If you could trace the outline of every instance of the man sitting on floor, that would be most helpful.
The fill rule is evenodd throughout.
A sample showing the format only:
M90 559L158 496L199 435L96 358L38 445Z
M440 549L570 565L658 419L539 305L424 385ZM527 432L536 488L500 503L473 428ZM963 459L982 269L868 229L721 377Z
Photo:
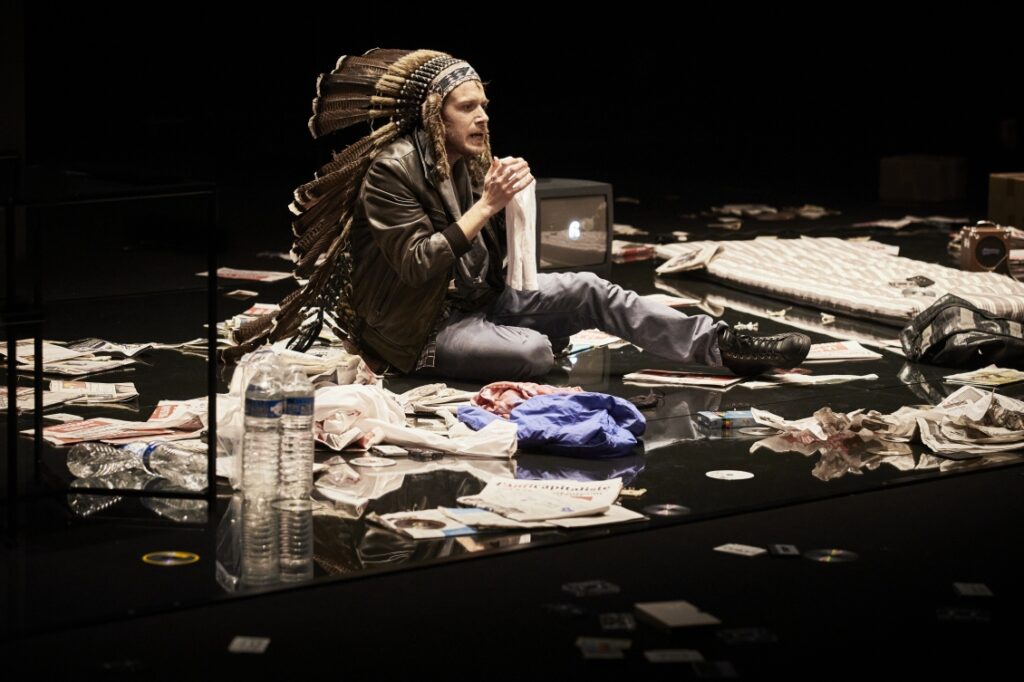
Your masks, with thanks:
M656 355L682 363L726 366L736 374L751 375L801 364L810 347L809 337L795 333L756 337L735 333L727 324L704 315L688 316L588 273L539 274L536 290L526 291L506 287L504 273L504 207L534 181L528 164L521 158L496 159L490 151L486 92L471 65L443 53L428 51L373 50L360 57L342 57L332 74L321 75L310 128L316 136L365 119L387 117L390 121L334 158L314 180L295 191L297 274L312 273L306 287L284 301L272 327L254 328L257 333L277 339L298 331L298 345L311 342L320 324L298 327L315 309L317 322L336 322L363 354L379 358L402 372L479 381L541 377L554 367L552 340L563 343L574 333L594 327L627 340Z

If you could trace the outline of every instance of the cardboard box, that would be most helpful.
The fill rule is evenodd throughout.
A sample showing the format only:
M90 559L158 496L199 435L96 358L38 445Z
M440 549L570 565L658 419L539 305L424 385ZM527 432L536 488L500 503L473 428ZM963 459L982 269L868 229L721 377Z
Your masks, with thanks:
M989 175L989 188L988 219L999 225L1024 228L1024 172L1020 173L994 173Z
M966 195L967 177L966 160L960 157L925 155L905 155L899 156L882 157L880 164L880 184L879 195L882 200L903 201L947 201L963 199Z

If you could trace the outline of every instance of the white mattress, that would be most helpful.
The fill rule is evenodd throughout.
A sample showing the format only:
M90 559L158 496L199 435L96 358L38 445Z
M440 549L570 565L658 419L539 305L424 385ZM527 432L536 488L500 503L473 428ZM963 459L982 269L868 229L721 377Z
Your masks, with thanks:
M797 239L778 239L768 238L715 242L722 248L707 266L707 275L741 289L807 305L902 326L946 293L952 293L997 316L1024 321L1024 285L1005 275L964 271L880 252L876 245L837 238L803 238ZM659 257L668 258L709 242L687 242L658 246ZM897 284L915 276L922 276L934 281L933 285L923 288Z

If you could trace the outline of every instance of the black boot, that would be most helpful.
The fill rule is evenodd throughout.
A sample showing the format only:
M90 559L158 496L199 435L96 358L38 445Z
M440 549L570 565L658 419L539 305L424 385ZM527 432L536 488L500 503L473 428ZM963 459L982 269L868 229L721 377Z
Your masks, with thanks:
M741 376L754 376L768 371L774 368L792 368L798 366L808 354L811 344L809 336L799 333L787 333L770 336L757 337L734 332L730 327L721 327L718 332L718 342L723 364L735 374Z

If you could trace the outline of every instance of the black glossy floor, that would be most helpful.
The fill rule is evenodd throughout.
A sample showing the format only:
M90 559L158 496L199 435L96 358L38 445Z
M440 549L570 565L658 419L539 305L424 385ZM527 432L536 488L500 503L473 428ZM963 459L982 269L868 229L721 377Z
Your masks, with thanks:
M1019 628L1023 468L1014 459L949 461L923 456L917 443L912 460L889 461L856 449L830 458L750 450L755 437L708 438L690 417L701 410L761 407L788 418L804 418L826 404L836 412L864 408L890 412L903 405L931 402L952 391L941 379L953 370L906 363L888 352L881 360L817 366L815 373L877 373L879 380L813 388L704 390L665 388L665 401L649 412L643 450L624 458L589 463L523 452L507 466L518 477L624 478L625 484L648 492L623 504L635 509L662 503L683 504L690 514L589 530L480 535L471 540L408 541L361 521L315 515L313 580L256 591L237 588L231 564L230 490L223 488L215 510L127 497L85 517L72 512L62 452L46 448L34 464L30 441L22 438L18 454L24 500L3 552L3 657L39 673L79 671L105 676L211 677L216 669L239 679L311 671L335 671L343 676L408 678L418 674L520 678L523 674L655 678L770 674L848 676L872 672L990 672L1015 661L1013 648ZM93 335L116 341L183 341L204 334L205 294L194 272L205 269L203 254L148 242L118 263L118 282L69 277L50 296L46 337L67 340ZM198 397L207 391L204 359L156 350L143 357L145 366L97 379L135 381L141 398L125 409L58 408L88 416L145 419L159 399ZM693 209L665 202L648 207L617 205L618 220L657 230L688 229L693 237L737 238L761 233L852 234L845 226L864 217L900 217L905 206L837 206L844 214L817 222L749 224L742 234L711 233L677 215ZM589 351L564 362L547 380L630 397L648 390L622 384L623 373L670 364L631 348ZM369 511L385 512L450 505L482 484L465 471L407 474L402 487L370 503ZM602 631L600 614L631 612L636 602L687 600L721 619L721 625L666 631L639 621L633 631ZM786 324L754 313L784 305L696 279L671 279L666 283L725 308L727 322L758 321L761 334L787 330ZM846 549L860 556L855 562L831 563L767 556L748 558L713 551L724 543ZM946 262L944 234L926 231L878 238L900 245L902 255ZM584 660L575 642L581 636L631 639L622 660ZM642 293L657 292L652 262L615 266L611 278ZM159 549L194 552L200 560L180 568L148 565L140 557ZM621 588L616 594L577 598L561 589L564 582L607 580ZM699 650L707 663L649 663L643 652L661 649ZM249 253L222 257L223 265L284 270L285 262ZM259 301L275 301L289 286L222 282L222 290L256 289ZM898 330L840 317L834 327L894 339ZM263 654L228 653L235 636L269 637ZM753 472L750 480L720 481L704 475L719 468ZM960 596L953 583L984 583L993 596ZM252 304L220 297L221 320ZM815 320L818 311L794 308L791 319ZM387 387L402 391L416 382L393 377ZM79 258L51 266L73 273ZM829 338L811 331L815 343Z

